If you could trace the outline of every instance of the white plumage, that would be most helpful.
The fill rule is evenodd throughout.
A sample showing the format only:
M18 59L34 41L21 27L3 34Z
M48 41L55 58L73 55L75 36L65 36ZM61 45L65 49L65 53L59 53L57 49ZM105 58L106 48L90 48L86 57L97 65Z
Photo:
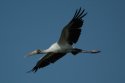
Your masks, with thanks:
M47 54L49 52L58 53L66 53L73 49L73 47L71 45L67 44L63 44L63 45L56 42L57 43L52 44L48 49L44 50Z

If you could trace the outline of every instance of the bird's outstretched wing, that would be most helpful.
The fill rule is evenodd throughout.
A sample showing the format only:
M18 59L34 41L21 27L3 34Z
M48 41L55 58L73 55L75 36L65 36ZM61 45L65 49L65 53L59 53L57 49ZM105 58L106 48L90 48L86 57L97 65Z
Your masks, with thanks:
M84 20L82 18L88 13L84 13L85 10L83 9L82 11L81 7L79 10L76 10L75 14L71 21L64 27L62 31L61 36L58 42L62 44L67 43L71 45L72 45L72 44L77 42L81 32L81 28L83 24Z
M36 67L32 67L34 68L30 71L27 72L35 72L39 69L47 66L51 63L54 63L55 62L66 54L67 53L49 53L47 54L42 58L39 60L35 66Z

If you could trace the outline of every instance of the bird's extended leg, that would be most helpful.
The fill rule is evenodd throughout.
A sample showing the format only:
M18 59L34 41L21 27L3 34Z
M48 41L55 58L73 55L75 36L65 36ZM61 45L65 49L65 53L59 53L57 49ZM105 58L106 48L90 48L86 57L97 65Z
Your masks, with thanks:
M93 53L91 54L102 52L99 50L82 50L81 53Z
M92 53L93 54L101 52L100 50L84 50L76 48L75 48L70 52L74 55L75 55L79 53Z

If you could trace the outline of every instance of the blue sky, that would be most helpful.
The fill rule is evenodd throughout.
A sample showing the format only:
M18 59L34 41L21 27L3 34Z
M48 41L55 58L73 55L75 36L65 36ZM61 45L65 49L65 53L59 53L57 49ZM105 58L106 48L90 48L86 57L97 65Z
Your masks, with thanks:
M0 82L3 83L61 83L124 83L125 81L124 76L125 78L125 54L124 49L125 51L125 44L124 46L125 40L125 10L124 12L125 4L125 0L76 0L43 0L45 1L39 0L0 0L0 49L1 55L0 62ZM54 64L52 64L45 68L40 70L36 73L31 73L27 74L26 72L31 69L42 55L39 55L35 57L25 58L24 57L28 52L38 48L42 49L46 49L53 43L57 41L60 35L62 29L70 20L74 14L75 10L80 7L85 8L88 13L85 18L85 23L83 27L83 30L78 43L77 42L76 47L89 50L94 49L100 49L102 52L99 54L91 55L93 54L78 54L77 56L73 56L70 54L68 54Z

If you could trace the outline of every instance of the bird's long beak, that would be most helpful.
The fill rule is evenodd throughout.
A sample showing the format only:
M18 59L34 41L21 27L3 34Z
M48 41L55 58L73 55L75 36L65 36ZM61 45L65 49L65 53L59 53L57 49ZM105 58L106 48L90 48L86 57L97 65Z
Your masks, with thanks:
M33 50L35 51L32 51L26 54L27 57L32 56L38 54L38 50Z

